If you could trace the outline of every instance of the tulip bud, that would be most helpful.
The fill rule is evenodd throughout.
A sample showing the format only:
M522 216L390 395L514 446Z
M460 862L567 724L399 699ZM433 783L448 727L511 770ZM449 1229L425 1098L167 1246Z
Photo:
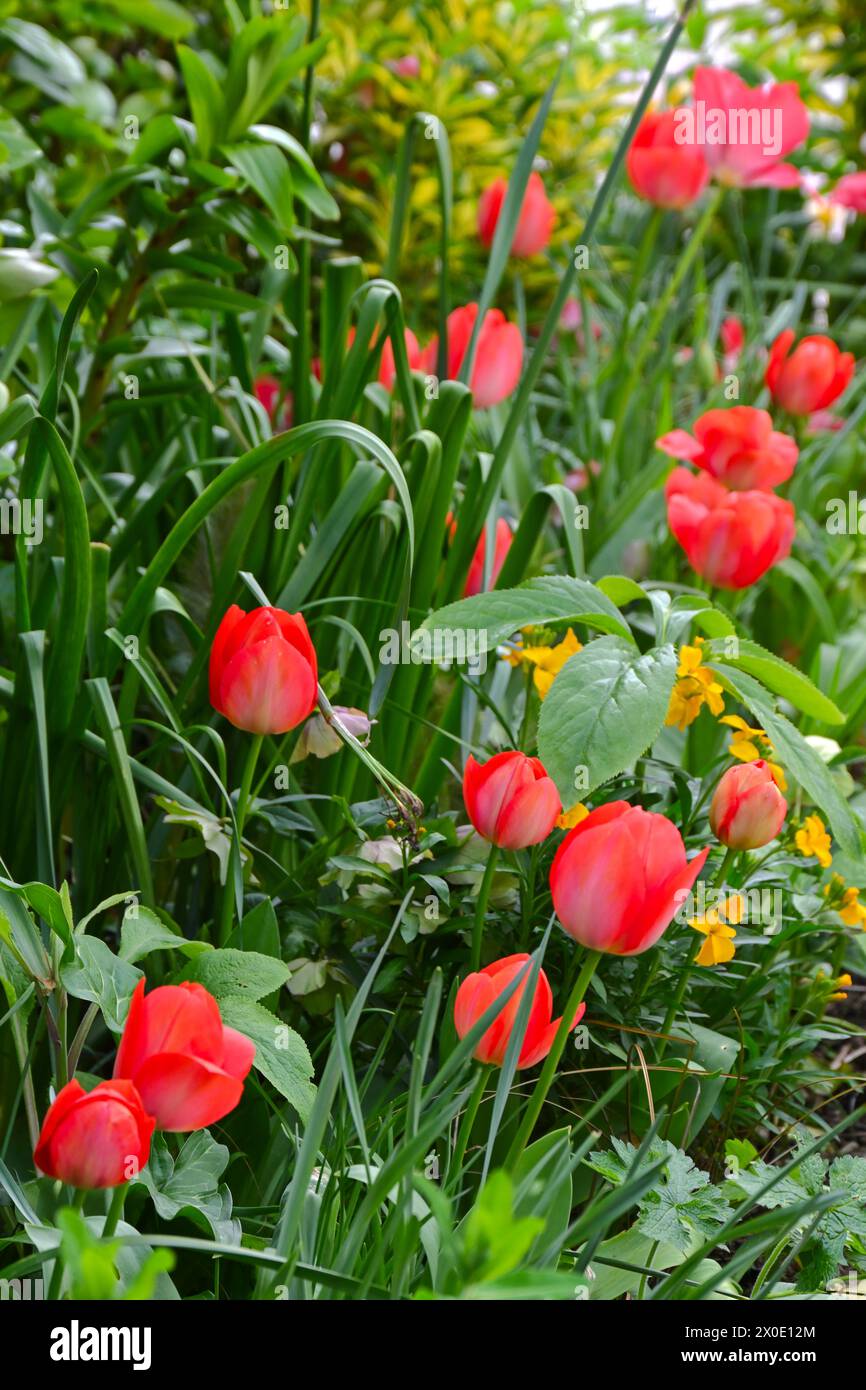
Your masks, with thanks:
M483 765L470 756L464 772L463 791L465 806L472 824L482 837L501 848L514 850L537 844L550 833L562 808L557 788L539 760L517 751L506 751L496 755Z
M709 846L688 862L680 832L666 817L617 800L597 808L568 834L555 855L549 875L554 908L567 933L587 948L619 955L634 955L649 949L661 936L688 895L709 853Z
M492 963L479 972L468 975L458 990L455 1001L454 1021L458 1037L463 1038L493 1003L509 986L530 958L527 954L515 954ZM560 1025L561 1017L552 1021L552 992L544 970L539 970L532 1004L517 1064L518 1068L531 1067L548 1055ZM502 1066L516 1021L521 999L529 978L528 970L526 976L476 1045L473 1054L476 1059L486 1064ZM581 1002L570 1025L570 1030L576 1026L585 1012L585 1003Z
M211 1125L234 1109L241 1099L244 1081L255 1057L255 1046L245 1035L223 1025L216 1000L202 985L192 982L158 987L145 997L143 978L133 993L114 1068L114 1078L130 1078L135 1084L146 1108L161 1129L184 1133Z
M854 374L855 360L851 353L842 353L834 341L825 335L811 335L803 338L791 353L795 338L793 330L785 329L775 340L770 351L765 376L766 383L776 404L793 415L806 415L825 410L846 390Z
M237 727L255 734L282 734L295 727L308 717L316 705L318 676L316 654L303 617L272 607L260 607L246 614L235 604L225 614L215 635L210 656L210 697L213 707Z
M511 254L524 259L539 254L549 243L555 221L555 211L548 199L540 174L532 171L528 180L511 246ZM503 178L498 178L486 188L481 197L478 210L478 236L486 248L491 246L507 191L507 181Z
M756 849L767 844L777 836L785 819L787 804L776 783L769 765L764 759L730 767L719 781L712 799L709 818L712 831L723 845L735 850Z
M146 1111L136 1087L127 1080L103 1081L87 1093L76 1079L61 1089L46 1115L34 1153L35 1164L46 1175L85 1190L118 1186L137 1176L149 1159L151 1138L156 1122Z

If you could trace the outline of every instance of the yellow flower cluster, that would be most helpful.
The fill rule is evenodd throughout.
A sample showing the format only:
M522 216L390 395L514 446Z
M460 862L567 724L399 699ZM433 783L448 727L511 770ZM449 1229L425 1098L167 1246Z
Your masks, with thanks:
M847 998L847 990L853 983L851 975L847 973L843 973L832 982L832 991L828 996L828 1000L843 1000ZM816 983L822 984L825 980L829 984L826 974L823 970L819 970L816 975Z
M795 835L795 843L797 848L804 857L815 857L823 868L829 868L832 863L831 839L821 818L814 814L807 817Z
M667 726L674 725L684 731L697 717L705 703L714 716L720 715L724 709L723 688L710 669L702 665L702 646L704 639L697 636L694 645L685 645L680 648L676 680L671 694L669 707L665 722Z
M723 716L720 722L734 729L728 748L729 755L740 761L749 762L765 758L778 788L784 792L787 788L786 778L782 767L772 760L773 744L762 728L749 726L744 719L736 715Z
M824 888L824 894L828 899L828 906L835 910L845 925L866 927L866 908L859 901L860 890L853 886L847 886L841 875L833 874L831 880Z
M533 682L542 701L548 693L555 677L570 658L583 648L570 627L564 638L556 645L526 645L522 639L504 658L514 667L522 665L533 668ZM527 628L526 633L532 630Z
M694 929L705 934L706 938L696 958L697 965L712 966L730 961L735 953L734 941L736 937L735 927L742 922L745 908L744 900L741 895L735 894L713 909L689 921L689 925Z

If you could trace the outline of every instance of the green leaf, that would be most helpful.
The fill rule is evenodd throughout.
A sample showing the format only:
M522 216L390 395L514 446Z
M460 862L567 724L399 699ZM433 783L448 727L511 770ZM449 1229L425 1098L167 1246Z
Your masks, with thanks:
M736 646L723 640L710 642L705 649L707 657L715 657L751 675L776 694L780 695L805 713L826 724L845 724L845 717L832 700L819 691L805 675L775 654L753 641L736 637ZM736 652L731 655L729 648Z
M117 955L101 939L85 936L77 936L75 959L60 969L63 986L73 997L98 1004L109 1030L117 1034L122 1030L132 994L143 972Z
M614 634L628 642L632 641L630 630L615 605L594 585L583 579L561 576L546 576L530 580L516 587L477 595L448 605L429 616L421 626L428 632L475 630L482 650L491 650L523 627L573 624L579 622L609 634Z
M225 997L220 1004L220 1010L224 1023L249 1037L256 1046L254 1065L291 1104L303 1122L307 1122L317 1090L312 1082L313 1066L306 1044L300 1035L258 1003L248 999L236 997Z
M224 148L223 152L236 171L259 196L272 214L279 229L288 233L294 225L293 187L292 173L285 155L274 145L243 144Z
M240 1222L231 1216L232 1198L228 1187L218 1183L229 1162L230 1152L226 1146L218 1143L206 1129L193 1132L184 1142L174 1159L162 1134L156 1134L152 1141L150 1159L137 1180L148 1190L158 1216L163 1220L171 1220L182 1213L192 1217L201 1216L215 1239L231 1244L240 1244L242 1231Z
M177 39L189 34L195 27L196 21L186 6L182 6L173 0L100 0L100 7L117 13L134 28L142 28L168 39Z
M197 981L210 991L219 1002L231 997L255 1001L281 988L289 979L290 971L284 961L253 951L224 948L204 953L184 971L183 979Z
M184 45L179 45L177 51L195 125L198 149L203 159L207 159L211 150L218 140L222 127L224 114L222 93L215 76L203 59L194 51Z
M725 685L753 714L771 739L778 760L800 784L815 806L827 816L834 834L844 852L858 858L861 853L861 831L853 812L838 789L831 772L815 750L792 723L777 711L772 697L751 675L716 659L713 665Z
M615 637L600 637L568 660L555 679L541 709L538 734L539 757L558 788L566 809L634 762L650 746L664 724L678 661L672 645L654 648L642 656L633 645Z
M168 928L152 910L142 906L138 906L126 913L122 921L119 954L121 959L134 963L156 950L167 949L178 949L187 955L196 955L211 949L207 942L190 941Z

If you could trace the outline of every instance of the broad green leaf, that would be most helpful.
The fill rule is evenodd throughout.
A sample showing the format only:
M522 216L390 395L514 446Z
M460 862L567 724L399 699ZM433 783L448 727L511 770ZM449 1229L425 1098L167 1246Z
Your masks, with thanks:
M195 125L198 148L203 159L207 159L213 146L217 143L223 123L223 99L217 79L205 61L193 50L184 45L179 45L177 51Z
M477 633L481 650L490 650L522 628L530 626L563 625L579 622L631 642L630 630L615 605L595 586L586 580L562 576L547 576L530 580L518 587L481 594L452 603L430 615L420 629L431 632L472 630Z
M832 700L819 691L804 674L775 654L753 641L737 637L735 647L723 639L709 643L705 649L707 657L714 657L751 675L776 694L781 696L803 712L827 724L845 724L845 717Z
M184 971L183 979L194 980L204 985L220 1003L229 997L255 1001L277 990L289 980L289 969L281 960L253 951L224 948L204 953Z
M656 647L642 656L632 644L611 636L596 639L568 660L556 677L541 708L538 735L539 757L560 791L564 807L569 808L634 762L652 743L665 721L678 661L673 646Z
M143 972L114 953L107 944L100 939L84 935L76 938L76 958L61 968L61 978L64 986L73 997L95 1003L99 1006L107 1027L114 1033L121 1032L128 1010L130 998Z
M122 922L119 954L121 959L134 963L156 950L177 949L190 956L211 951L209 943L188 940L167 927L154 912L140 905L125 914Z
M228 1165L231 1151L219 1142L205 1129L194 1132L185 1139L175 1159L163 1135L157 1133L152 1140L150 1157L138 1180L148 1190L158 1216L168 1222L183 1212L193 1218L202 1217L216 1240L231 1244L240 1244L241 1222L231 1217L232 1197L227 1185L220 1185L219 1180Z
M307 1122L315 1097L316 1089L312 1081L313 1065L306 1044L299 1034L259 1004L249 999L234 996L225 998L219 1004L224 1023L247 1036L256 1046L254 1065L291 1104L303 1122Z
M274 145L252 143L227 147L222 151L236 171L263 201L275 219L278 229L286 233L292 229L294 222L293 189L293 175L285 155Z

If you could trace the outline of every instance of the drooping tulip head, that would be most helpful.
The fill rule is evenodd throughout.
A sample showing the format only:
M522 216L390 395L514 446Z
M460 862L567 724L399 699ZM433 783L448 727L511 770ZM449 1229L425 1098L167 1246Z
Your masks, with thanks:
M530 959L527 954L517 954L495 961L480 971L469 975L462 983L455 998L454 1022L458 1037L463 1038L493 1003L508 987ZM517 1064L519 1069L535 1065L547 1056L560 1026L561 1018L551 1019L553 1004L551 987L543 970L539 970L532 1004ZM515 1025L522 997L527 987L529 974L523 979L474 1049L473 1056L482 1063L502 1066ZM584 1015L585 1003L581 1002L570 1025L573 1029Z
M481 765L470 755L464 771L463 792L467 814L478 833L490 842L506 849L521 849L540 842L550 833L562 809L559 793L539 760L517 751L504 751Z
M554 909L567 933L589 949L620 955L636 955L655 944L681 907L707 859L709 846L689 861L679 830L664 816L618 800L598 807L569 832L557 851L551 867L550 880Z

